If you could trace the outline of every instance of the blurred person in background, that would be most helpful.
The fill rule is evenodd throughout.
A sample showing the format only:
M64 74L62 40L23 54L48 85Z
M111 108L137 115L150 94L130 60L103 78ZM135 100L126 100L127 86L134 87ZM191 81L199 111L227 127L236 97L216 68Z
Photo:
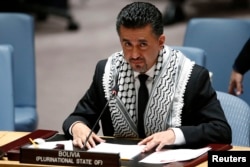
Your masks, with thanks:
M166 8L163 12L163 19L164 25L170 25L179 22L183 21L187 18L188 13L185 13L184 6L188 2L185 0L167 0L167 4ZM238 0L224 1L226 2L220 1L212 1L208 0L203 2L197 1L193 3L206 3L208 8L214 9L213 8L213 7L216 3L220 3L229 4L231 7L231 9L245 9L249 8L250 2L249 0Z
M164 25L168 25L173 24L177 22L181 21L185 19L185 15L183 9L183 5L185 2L185 0L168 0L168 4L164 12L163 13L163 19Z
M239 96L240 95L244 92L243 85L244 74L249 70L250 70L250 37L247 42L245 44L243 48L235 60L232 71L229 84L228 92L231 94ZM247 86L249 86L248 84Z

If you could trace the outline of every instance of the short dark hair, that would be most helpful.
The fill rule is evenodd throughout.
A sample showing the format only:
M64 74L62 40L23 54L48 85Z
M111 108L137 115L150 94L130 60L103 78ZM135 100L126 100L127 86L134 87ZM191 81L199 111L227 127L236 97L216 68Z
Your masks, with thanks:
M149 24L151 24L153 31L153 33L157 36L159 36L163 34L163 26L164 28L163 22L162 15L158 8L151 4L146 2L133 2L133 3L126 5L120 12L117 17L116 24L116 29L118 34L120 34L120 27L123 26L127 28L141 28L146 26Z

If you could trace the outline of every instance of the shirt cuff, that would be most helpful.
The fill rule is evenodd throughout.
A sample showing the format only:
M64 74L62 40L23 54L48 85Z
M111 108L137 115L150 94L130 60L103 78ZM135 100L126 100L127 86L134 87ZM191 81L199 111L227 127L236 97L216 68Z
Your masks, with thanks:
M170 128L174 131L175 135L175 138L174 145L182 145L186 143L183 133L180 128Z
M72 136L73 136L72 133L72 127L77 123L84 123L80 121L77 121L75 122L70 126L69 130L69 134Z

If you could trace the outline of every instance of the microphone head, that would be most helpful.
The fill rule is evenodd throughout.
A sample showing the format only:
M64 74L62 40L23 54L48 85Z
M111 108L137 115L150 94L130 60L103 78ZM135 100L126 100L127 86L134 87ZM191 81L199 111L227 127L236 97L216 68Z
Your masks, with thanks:
M112 93L110 93L114 96L116 96L119 90L118 81L118 74L120 70L119 69L115 69L113 75L113 84Z
M116 96L119 90L119 87L117 83L112 89L112 95L115 95Z

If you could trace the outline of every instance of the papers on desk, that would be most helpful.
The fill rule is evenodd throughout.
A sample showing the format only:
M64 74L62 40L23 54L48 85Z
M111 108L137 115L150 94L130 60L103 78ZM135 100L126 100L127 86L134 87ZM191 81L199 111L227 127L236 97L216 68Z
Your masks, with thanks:
M60 144L64 145L64 150L74 151L73 150L73 145L72 140L64 140L62 141L55 141L45 142L37 144L37 146L31 145L28 147L31 148L46 149L53 149L59 146L57 145Z
M176 149L170 150L172 149L166 150L162 150L158 152L155 152L148 156L139 162L148 163L157 164L168 163L172 162L185 161L193 159L198 157L205 153L211 149L210 147L204 147L206 148L194 149Z
M123 160L130 160L137 155L141 153L142 149L146 146L144 145L129 145L117 144L105 143L101 143L95 147L88 150L90 152L96 152L113 153L120 153L120 158Z
M140 162L146 163L159 164L174 162L190 160L198 157L205 153L212 148L208 147L204 147L206 148L194 149L167 149L156 152L153 153L142 160ZM123 160L130 160L137 155L140 154L145 145L131 145L115 144L105 143L101 143L95 147L88 150L88 151L93 152L115 153L120 153L120 158Z

